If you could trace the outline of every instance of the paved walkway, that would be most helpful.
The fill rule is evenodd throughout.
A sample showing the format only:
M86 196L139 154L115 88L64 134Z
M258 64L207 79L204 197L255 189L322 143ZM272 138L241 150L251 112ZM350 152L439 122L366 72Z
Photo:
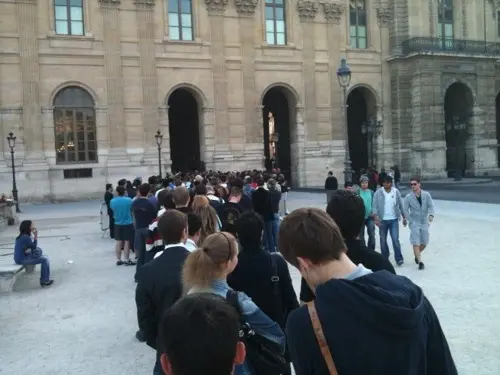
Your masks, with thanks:
M66 375L85 374L116 375L120 374L151 375L155 354L145 345L135 341L136 322L134 296L133 268L114 266L113 241L107 238L102 239L98 222L99 202L92 201L65 204L24 206L21 218L35 219L40 235L40 245L50 257L55 284L51 288L41 289L38 284L38 273L19 277L12 294L0 295L0 374L31 375ZM434 305L446 334L461 375L500 375L500 348L499 335L500 300L497 290L500 280L498 265L500 261L499 243L500 205L437 201L437 218L432 228L432 242L425 254L427 269L419 273L413 264L407 229L401 229L401 241L407 262L398 272L410 278L422 287ZM289 209L307 206L324 207L324 194L296 193L290 193ZM15 230L11 228L6 232L0 233L0 254L11 252ZM301 280L296 271L291 270L297 291Z

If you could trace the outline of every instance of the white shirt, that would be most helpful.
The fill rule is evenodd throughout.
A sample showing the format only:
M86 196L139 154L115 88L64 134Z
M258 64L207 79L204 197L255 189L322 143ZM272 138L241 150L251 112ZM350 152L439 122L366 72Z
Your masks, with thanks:
M158 194L162 191L166 189L164 188L162 188L158 190L155 192L155 197L158 197Z
M395 205L396 207L396 193L394 189L392 187L390 192L388 194L387 191L383 188L382 188L384 195L384 214L382 220L392 220L397 219L396 214Z
M188 238L186 242L185 246L188 251L192 252L198 249L198 247L194 241L192 239Z
M180 242L181 243L166 245L164 249L165 250L169 249L167 248L178 247L182 247L186 248L186 250L190 251L184 243ZM156 258L163 254L164 251L159 251L161 252L156 253L154 257L155 258Z

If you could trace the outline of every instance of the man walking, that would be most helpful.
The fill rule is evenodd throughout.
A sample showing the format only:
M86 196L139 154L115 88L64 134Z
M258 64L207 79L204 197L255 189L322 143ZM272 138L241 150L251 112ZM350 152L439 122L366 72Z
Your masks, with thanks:
M361 228L360 236L359 238L363 245L365 245L365 226L368 233L368 243L367 248L371 250L375 250L375 226L372 215L372 204L374 192L368 188L369 184L369 179L366 175L360 176L360 188L358 191L359 196L362 198L364 205L365 210L364 221L363 225Z
M412 245L415 258L415 262L418 266L419 270L423 270L425 266L421 259L421 253L425 248L429 241L429 223L433 222L434 214L434 206L431 194L421 189L420 179L415 177L410 180L412 192L407 195L404 200L404 213L409 222L410 236L410 242Z
M338 183L337 178L333 176L333 172L329 170L328 175L328 176L325 181L325 187L327 202L326 202L328 205L331 195L332 197L333 192L337 190L338 188Z
M389 175L385 175L382 182L383 188L379 189L374 193L372 210L376 224L379 228L381 252L388 259L390 254L387 242L387 236L390 232L395 258L397 266L402 266L404 261L399 240L399 221L403 215L403 225L406 226L406 220L403 214L404 210L400 192L392 186L393 179Z

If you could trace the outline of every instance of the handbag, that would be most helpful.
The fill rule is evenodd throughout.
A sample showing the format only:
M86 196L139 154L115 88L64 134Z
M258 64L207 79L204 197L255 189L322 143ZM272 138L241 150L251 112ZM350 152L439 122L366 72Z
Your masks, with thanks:
M245 344L247 359L255 374L258 375L279 375L287 371L288 365L283 353L283 347L279 344L265 337L254 331L249 323L245 319L240 306L238 297L238 293L230 289L227 293L226 298L229 303L237 310L240 318L240 340Z
M307 304L308 308L309 315L311 320L314 332L322 355L324 359L328 369L330 375L338 375L338 373L334 362L329 348L323 331L322 326L317 313L314 301Z

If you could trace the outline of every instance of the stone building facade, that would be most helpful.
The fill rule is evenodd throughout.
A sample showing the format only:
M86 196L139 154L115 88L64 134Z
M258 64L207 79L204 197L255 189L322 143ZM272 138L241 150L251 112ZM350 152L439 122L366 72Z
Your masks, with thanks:
M329 169L341 178L346 144L355 170L373 163L379 167L399 164L403 172L435 178L460 167L464 173L475 175L498 173L498 100L494 101L499 90L498 0L425 0L69 0L0 0L0 121L4 139L11 130L16 135L15 162L20 200L69 199L102 195L105 183L158 173L157 130L163 134L160 156L162 170L200 168L219 170L261 169L272 159L289 174L294 186L321 186ZM0 141L0 184L3 192L11 191L11 164L8 143ZM346 57L352 72L346 108L336 74L341 57ZM271 117L280 139L268 131ZM344 118L348 124L346 143Z

